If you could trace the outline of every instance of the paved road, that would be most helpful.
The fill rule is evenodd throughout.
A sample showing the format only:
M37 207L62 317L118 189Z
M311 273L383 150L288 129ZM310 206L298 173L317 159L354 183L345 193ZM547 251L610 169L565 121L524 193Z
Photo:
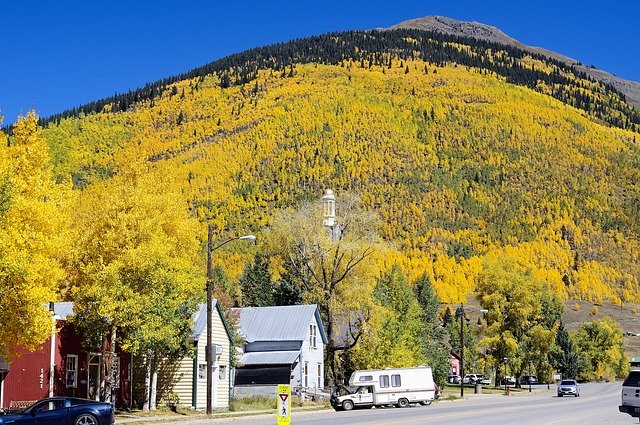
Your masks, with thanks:
M408 425L431 424L463 425L476 424L502 424L535 425L545 424L568 425L635 424L639 420L619 412L621 383L582 384L580 397L557 397L553 385L548 392L546 386L537 388L534 392L508 396L494 394L478 395L471 395L463 400L443 401L424 407L420 406L402 409L394 408L359 410L348 412L335 412L331 410L316 412L295 412L290 423L307 425L326 424L370 425ZM229 423L236 425L274 425L276 421L275 415L257 416L246 418L228 418L217 420L191 420L190 424L199 425ZM184 421L174 423L184 425Z

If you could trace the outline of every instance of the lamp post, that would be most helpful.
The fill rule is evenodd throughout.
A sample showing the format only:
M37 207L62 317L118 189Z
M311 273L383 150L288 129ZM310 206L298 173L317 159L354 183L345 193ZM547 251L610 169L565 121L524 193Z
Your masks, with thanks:
M461 375L460 384L460 398L463 398L464 394L464 381L463 383L464 375L464 310L462 302L459 309L460 323L460 377Z
M460 398L463 398L464 394L464 381L463 383L464 375L464 322L465 314L463 302L458 309L460 320L460 377L461 375L460 384ZM489 311L485 309L478 309L483 315Z
M212 381L213 365L212 340L212 331L211 327L212 319L212 300L213 296L212 261L212 252L230 242L237 240L256 241L255 235L246 235L229 239L220 244L215 247L213 245L213 225L209 223L208 230L207 255L207 276L206 285L207 307L207 325L206 362L206 374L207 372L206 387L207 395L206 415L212 415Z
M503 365L504 363L504 372L503 376L506 377L506 367L508 362L508 358L507 357L503 357L502 360ZM507 395L509 394L508 392L507 381L505 378L505 394Z

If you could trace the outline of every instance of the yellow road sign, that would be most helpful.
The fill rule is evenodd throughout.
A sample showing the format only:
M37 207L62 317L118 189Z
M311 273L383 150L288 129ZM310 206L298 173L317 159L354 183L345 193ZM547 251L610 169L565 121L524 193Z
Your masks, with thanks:
M291 417L291 390L290 385L277 385L277 425L289 425Z

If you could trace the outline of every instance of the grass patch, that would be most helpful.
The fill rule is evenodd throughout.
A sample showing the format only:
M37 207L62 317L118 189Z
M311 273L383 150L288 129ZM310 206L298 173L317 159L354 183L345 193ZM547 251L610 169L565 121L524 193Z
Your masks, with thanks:
M251 396L249 397L232 397L230 401L229 408L229 412L240 412L266 410L275 410L277 406L277 401L275 396ZM321 402L313 402L308 400L303 403L299 396L291 396L291 406L294 407L312 407L310 406L324 407L329 405L328 400Z

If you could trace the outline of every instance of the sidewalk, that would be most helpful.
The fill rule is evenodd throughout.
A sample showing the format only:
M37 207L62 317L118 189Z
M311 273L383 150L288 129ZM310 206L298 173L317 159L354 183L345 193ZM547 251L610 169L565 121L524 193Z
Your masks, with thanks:
M193 423L197 421L204 421L212 419L222 419L226 418L263 415L276 414L275 408L266 410L242 411L230 411L216 412L209 416L204 415L206 414L191 411L184 414L179 413L173 414L157 414L133 413L129 414L125 413L116 415L115 425L130 424L134 425L153 424L161 423L171 421L173 422L182 421ZM331 409L329 407L315 406L292 407L292 412L318 411Z

